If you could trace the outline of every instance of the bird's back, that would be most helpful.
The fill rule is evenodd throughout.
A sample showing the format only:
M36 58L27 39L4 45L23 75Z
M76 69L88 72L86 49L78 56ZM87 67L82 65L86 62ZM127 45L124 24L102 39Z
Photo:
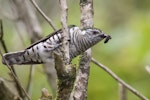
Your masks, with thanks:
M7 53L3 56L7 62L7 63L11 65L16 64L38 64L45 63L50 61L52 57L52 51L55 50L59 52L60 51L59 48L61 47L62 43L61 44L62 40L62 29L61 29L57 31L38 41L34 43L30 46L24 50L16 52ZM68 27L69 29L77 26L74 25L72 25ZM3 59L3 64L7 64L6 63Z

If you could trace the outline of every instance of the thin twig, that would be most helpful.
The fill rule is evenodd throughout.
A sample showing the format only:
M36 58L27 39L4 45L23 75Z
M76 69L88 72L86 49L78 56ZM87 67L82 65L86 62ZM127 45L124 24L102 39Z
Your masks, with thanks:
M3 24L1 18L0 21L0 41L2 45L2 46L4 49L5 53L9 52L8 51L6 47L5 43L3 39Z
M8 53L8 50L5 44L5 42L3 38L4 34L3 29L3 24L1 19L0 22L0 31L1 29L0 34L0 41L2 45L3 49L4 47L4 52L7 53ZM11 66L14 73L16 76L16 74L15 70L13 66Z
M90 60L95 64L101 68L105 71L111 76L118 82L124 86L130 91L137 96L143 100L150 100L142 94L138 92L138 91L129 85L120 78L113 72L107 67L97 61L93 58Z
M4 34L3 29L2 19L1 21L0 19L1 32L0 30L0 41L2 45L2 46L4 49L5 53L8 53L7 46L6 48L5 41L3 39ZM24 96L21 89L18 85L18 84L14 79L16 90L17 88L19 94L23 99ZM10 65L12 66L10 66L15 76L18 77L14 68L14 66Z
M56 83L55 80L57 76L56 77L56 72L54 66L53 67L54 63L55 62L52 62L44 64L44 69L47 76L47 79L51 87L52 87L53 95L55 95L56 89L57 85L56 87ZM41 15L43 17L45 17L43 18L47 21L54 31L58 30L57 29L55 25L52 21L40 8L34 0L32 0L30 1L35 8ZM49 68L52 67L54 68ZM49 66L50 65L52 66Z
M22 86L18 79L14 73L11 67L3 56L1 51L0 49L0 54L2 58L6 64L12 75L12 77L13 77L15 81L22 90L26 96L28 100L30 100L30 98L23 87Z
M46 15L39 7L34 0L31 0L31 2L36 9L44 18L50 25L53 29L54 30L56 31L58 29L56 27L50 18L46 16Z
M59 0L59 2L61 10L61 21L63 33L62 35L63 39L62 42L63 40L63 51L64 57L63 57L65 61L66 64L69 64L70 63L69 48L69 41L68 43L69 37L68 29L67 20L67 16L68 12L67 1L65 0Z
M54 80L57 78L55 69L54 68L54 62L52 62L44 64L44 69L47 76L47 79L49 83L52 88L53 92L53 95L55 95L56 89L57 85L56 87L56 82ZM34 0L31 0L31 2L36 9L42 16L46 20L55 32L57 30L56 26L52 21L40 8L36 3ZM51 69L50 66L49 65L51 65Z
M26 0L9 0L11 5L10 5L12 8L12 10L15 15L16 12L17 16L16 14L17 19L15 20L14 21L14 22L16 26L16 28L21 28L20 26L20 22L22 22L26 31L31 38L31 42L36 41L40 39L41 39L41 35L42 33L41 29L37 20L37 16L36 18L35 13L30 5L30 1Z

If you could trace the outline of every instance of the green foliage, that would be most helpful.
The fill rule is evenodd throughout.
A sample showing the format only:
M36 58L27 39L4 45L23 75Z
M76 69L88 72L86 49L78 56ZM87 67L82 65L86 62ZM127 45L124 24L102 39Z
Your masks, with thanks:
M150 76L145 69L145 65L150 65L150 45L149 47L150 39L150 12L149 14L150 5L149 7L150 0L94 0L94 7L95 15L94 17L95 27L102 29L106 33L110 34L113 38L106 44L102 43L102 42L93 47L92 50L93 57L102 63L107 66L125 81L149 98L150 98L149 92L150 88L149 84L150 82ZM89 82L88 95L88 100L99 100L97 99L106 100L116 100L119 98L118 93L118 83L113 79L105 72L95 65L91 64L91 69ZM49 89L48 84L46 80L46 76L41 73L43 71L40 65L35 67L35 73L33 78L32 91L31 90L32 96L32 100L37 100L38 96L41 94L40 91L44 86ZM13 51L20 50L25 48L19 45L21 41L18 38L17 43L15 40L17 35L13 34L12 25L9 24L7 20L4 20L4 24L5 40L9 51ZM69 14L68 19L69 19L68 23L73 24L80 25L80 13L79 2L73 1L69 3ZM25 86L27 85L28 75L29 70L27 66L14 67L17 69L17 73L20 79L21 83ZM8 78L8 70L5 66L0 63L0 77ZM41 24L44 32L44 35L48 34L52 31L46 23L46 22ZM128 100L141 100L135 96L130 92L128 92ZM60 27L60 20L57 16L54 20ZM26 48L29 44L28 38L25 38ZM75 60L73 61L76 63L79 61Z

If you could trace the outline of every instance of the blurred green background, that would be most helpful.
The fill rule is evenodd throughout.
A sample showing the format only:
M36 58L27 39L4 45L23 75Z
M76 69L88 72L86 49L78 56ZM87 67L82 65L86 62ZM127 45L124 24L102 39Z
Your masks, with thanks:
M145 66L150 65L150 5L150 0L94 0L94 26L101 29L106 33L112 36L112 39L106 44L102 43L104 42L99 43L92 48L92 53L93 57L108 67L126 82L132 86L143 94L150 99L150 74L146 71ZM119 100L118 87L118 83L110 76L104 71L100 68L95 65L91 64L88 91L88 100ZM16 51L21 50L25 48L30 45L29 37L23 37L24 42L25 40L26 47L23 46L20 39L17 34L14 25L11 20L7 19L0 12L0 15L3 19L4 27L4 34L5 32L4 38L7 45L9 51ZM32 100L37 100L41 94L41 88L46 87L51 93L51 89L46 81L46 77L43 70L41 65L35 66L32 87L31 92ZM61 27L60 20L60 9L57 1L52 0L48 1L43 0L37 2L41 8L53 21L59 28ZM68 0L68 8L69 6L68 14L69 12L68 19L68 24L74 24L80 26L80 11L79 0ZM29 66L15 66L16 70L20 80L24 87L27 85L28 79L29 70ZM53 31L49 26L47 22L37 13L44 35L45 36ZM9 71L5 66L0 63L0 77L4 78L9 79L9 74L8 76ZM0 11L5 7L6 12L10 10L7 0L0 0ZM127 95L128 100L141 100L129 91L128 90ZM78 58L72 62L74 63L78 63ZM0 49L2 50L1 44Z

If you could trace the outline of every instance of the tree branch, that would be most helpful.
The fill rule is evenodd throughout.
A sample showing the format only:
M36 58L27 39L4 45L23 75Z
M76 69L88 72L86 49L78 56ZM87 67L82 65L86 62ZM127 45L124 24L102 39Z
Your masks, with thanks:
M133 88L121 79L113 72L107 67L103 65L97 61L93 58L90 60L95 64L101 68L105 71L111 76L118 82L121 84L134 94L143 100L150 100L147 98L136 90L136 89Z
M63 52L64 56L63 54L64 57L63 57L65 61L65 63L66 65L70 63L69 50L69 41L68 43L69 38L68 27L67 23L67 19L68 9L66 0L59 0L61 11L61 21L63 33L62 35L63 39Z
M65 65L64 61L62 56L56 53L54 53L55 63L55 67L57 72L58 80L58 84L57 82L58 87L56 100L69 100L74 84L75 79L76 75L76 66L74 65Z
M51 63L44 64L44 69L47 76L47 79L53 91L53 93L54 97L56 93L55 94L56 90L56 86L57 88L55 80L57 79L55 67L54 69L54 61L49 62ZM52 28L55 32L57 30L56 26L52 21L40 8L36 3L34 0L31 0L31 2L36 9L43 17L49 24ZM51 68L48 66L51 65Z
M94 24L93 19L94 14L93 5L93 0L80 0L80 4L81 16L81 20L80 18L81 24L81 28L93 27Z
M4 34L3 29L3 24L1 18L0 21L0 41L4 50L5 53L8 53L7 46L6 48L5 42L3 38ZM17 76L15 70L13 66L11 66L13 71L16 76Z
M126 90L125 86L119 83L118 86L119 84L119 97L120 99L118 100L127 100L126 95Z
M89 74L90 68L89 63L90 65L91 57L91 49L89 49L82 55L79 65L79 67L77 75L76 80L74 91L73 98L76 100L85 100L87 99L87 95L88 81ZM80 4L81 16L81 28L93 27L93 13L94 15L93 10L93 0L80 0Z
M6 48L5 42L3 38L4 35L3 28L2 20L0 18L0 29L1 27L0 32L0 41L2 45L2 46L4 49L5 53L8 53L7 46ZM17 81L13 79L14 83L15 81L15 86L19 94L23 99L24 97L22 90L19 85ZM14 66L10 65L12 66L10 66L15 76L18 77L15 70Z
M9 65L3 56L1 51L0 49L0 54L2 57L2 58L6 64L11 73L12 76L14 80L24 93L26 96L28 100L30 100L30 98L23 87L22 86L18 79L15 75L11 67L10 65L9 67Z
M3 39L4 34L3 31L3 24L1 18L0 20L0 41L5 52L5 53L9 53L8 52L7 48Z
M40 27L36 16L34 11L30 9L32 9L33 8L29 5L31 5L29 1L27 0L23 1L25 0L9 0L11 4L11 7L14 9L12 9L14 14L16 14L17 18L18 19L13 21L16 21L14 22L18 24L15 25L19 28L20 27L18 23L20 22L22 22L26 29L28 34L31 38L31 41L32 43L40 39L41 39L42 31Z
M59 54L58 54L54 52L55 64L55 68L57 73L58 81L57 85L58 87L57 93L56 100L69 100L74 84L75 79L76 75L76 67L74 65L70 65L69 48L69 41L68 43L69 37L67 21L67 13L68 7L67 9L67 4L66 0L59 0L61 11L61 21L63 33L62 35L63 39L62 44L63 42L62 52L61 50L62 54L63 55Z
M46 16L46 15L39 7L34 0L31 0L31 2L39 13L43 16L43 17L49 24L53 29L55 32L57 29L56 27L50 18Z

